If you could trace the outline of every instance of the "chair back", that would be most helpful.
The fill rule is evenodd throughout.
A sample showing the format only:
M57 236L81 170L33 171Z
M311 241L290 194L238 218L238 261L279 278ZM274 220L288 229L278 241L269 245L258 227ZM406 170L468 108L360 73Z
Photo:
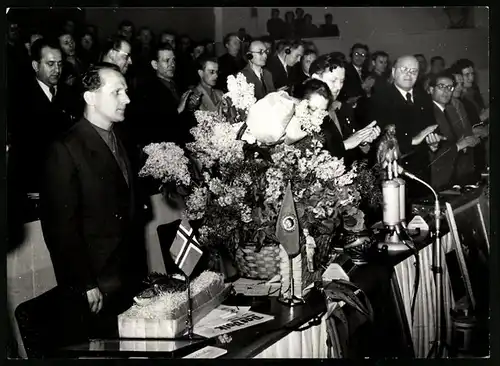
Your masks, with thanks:
M21 336L28 358L46 358L56 356L55 352L60 348L72 344L88 341L86 323L86 319L88 312L88 305L85 294L62 288L58 286L44 293L17 306L15 314Z

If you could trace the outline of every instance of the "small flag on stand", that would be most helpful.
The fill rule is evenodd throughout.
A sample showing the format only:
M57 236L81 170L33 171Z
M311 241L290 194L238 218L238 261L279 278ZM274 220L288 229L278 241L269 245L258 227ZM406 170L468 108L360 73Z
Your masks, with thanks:
M170 248L170 254L175 263L185 275L190 276L203 255L203 252L195 236L192 228L187 219L182 219L177 230L177 233L173 242Z
M280 243L285 249L289 257L293 257L300 253L299 236L299 223L296 211L290 181L288 183L283 201L278 218L276 230L276 235Z

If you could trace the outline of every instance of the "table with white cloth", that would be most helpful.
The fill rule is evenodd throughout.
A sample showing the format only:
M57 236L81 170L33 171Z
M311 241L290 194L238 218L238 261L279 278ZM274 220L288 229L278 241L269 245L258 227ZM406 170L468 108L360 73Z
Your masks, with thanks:
M401 261L392 265L373 263L354 267L349 274L350 280L366 294L372 304L375 314L374 324L368 325L351 323L349 335L349 346L358 357L424 357L428 350L429 342L433 338L434 300L433 295L435 288L429 267L432 256L430 244L421 250L421 283L417 298L415 318L412 324L410 316L410 305L412 296L414 272L413 257L405 258ZM291 310L272 298L248 298L244 300L255 305L255 311L269 312L275 315L275 320L231 333L233 339L229 344L219 345L228 351L222 358L323 358L327 356L326 323L324 318L325 302L324 296L318 293L307 304ZM16 306L47 291L57 285L49 255L43 237L39 221L25 223L25 237L23 243L7 255L7 282L10 319L15 323L13 312ZM173 221L179 218L178 213L166 210L158 195L152 197L153 219L146 229L146 238L150 271L164 272L156 229L158 225ZM444 291L446 308L451 307L450 286L446 285ZM22 357L24 353L17 327L14 326ZM448 235L442 238L443 247L451 245L451 240ZM447 283L447 272L445 267L445 283ZM445 318L449 325L449 317Z

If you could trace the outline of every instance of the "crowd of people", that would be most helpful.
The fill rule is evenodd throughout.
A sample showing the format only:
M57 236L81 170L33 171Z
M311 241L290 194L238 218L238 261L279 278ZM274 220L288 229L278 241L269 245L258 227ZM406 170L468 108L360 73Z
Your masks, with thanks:
M146 273L145 262L134 223L147 221L147 198L154 192L138 179L142 147L153 142L173 142L181 146L193 140L189 130L196 125L194 110L218 111L228 76L241 72L254 87L257 101L274 91L283 90L299 98L309 98L312 107L325 109L328 113L321 127L325 138L325 148L348 164L360 159L374 160L377 140L387 125L395 125L404 167L428 181L438 189L475 182L487 163L485 148L488 135L489 111L476 84L474 63L466 59L455 60L447 69L443 57L432 57L429 68L423 54L399 56L392 63L390 55L382 50L374 52L365 44L353 44L348 55L338 52L319 55L315 45L298 39L279 41L278 20L268 23L269 35L257 38L238 32L227 34L222 41L227 52L216 58L213 40L194 42L186 35L178 35L172 30L161 32L156 41L149 27L142 27L136 33L132 22L124 21L103 46L98 43L95 26L83 26L78 33L74 23L67 21L56 37L33 30L21 39L17 23L9 24L7 48L8 66L8 145L10 241L15 240L15 219L19 220L32 198L40 198L40 213L45 240L51 255L58 283L85 289L92 311L98 312L109 299L103 296L139 279ZM409 196L419 197L421 190L409 186ZM128 268L125 276L116 275L122 268ZM273 11L273 19L279 19L279 12Z

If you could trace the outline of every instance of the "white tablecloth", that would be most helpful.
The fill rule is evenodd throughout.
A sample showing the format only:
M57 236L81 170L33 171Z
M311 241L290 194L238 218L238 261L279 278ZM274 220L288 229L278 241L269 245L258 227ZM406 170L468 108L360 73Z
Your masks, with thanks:
M328 349L326 341L327 341L326 315L324 315L320 324L301 331L296 331L292 332L253 358L327 358L327 353ZM338 355L333 354L332 356L336 358Z
M414 288L414 282L416 270L414 265L415 261L414 256L410 257L396 266L395 270L404 304L408 323L412 336L416 358L426 358L431 346L430 342L434 341L435 337L436 295L436 286L434 280L434 275L431 270L433 263L432 259L433 255L432 248L434 246L430 245L420 251L420 283L416 299L414 319L413 326L411 319L411 302L413 298ZM447 330L447 341L449 345L451 341L451 323L450 308L454 308L454 300L452 295L449 275L446 264L444 254L450 251L453 244L453 240L451 234L447 234L442 237L441 242L441 253L443 261L443 285L444 311Z

